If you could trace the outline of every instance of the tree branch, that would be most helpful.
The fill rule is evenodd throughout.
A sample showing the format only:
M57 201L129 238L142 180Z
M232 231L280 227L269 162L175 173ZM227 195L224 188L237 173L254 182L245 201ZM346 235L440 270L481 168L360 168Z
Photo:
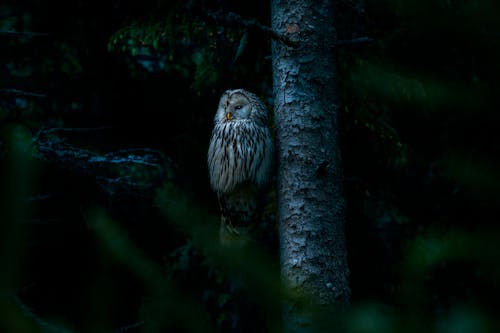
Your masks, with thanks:
M96 179L99 186L110 195L121 194L126 194L141 197L148 197L171 175L169 160L159 151L147 148L137 149L127 149L119 150L105 154L101 154L69 144L62 138L53 134L57 131L87 131L91 129L66 128L68 129L55 128L42 130L32 139L36 150L35 157L40 160L55 164L62 168L91 176Z
M45 37L50 35L47 33L30 32L22 31L8 31L2 30L1 32L0 30L0 34L5 35L19 36L32 37Z
M247 29L253 29L263 33L273 39L281 42L287 46L292 47L296 47L298 44L285 36L277 32L268 26L262 24L256 19L245 19L238 14L231 12L224 12L220 10L215 11L203 8L201 10L200 8L189 3L185 6L189 11L193 12L202 17L207 18L218 23L222 23L229 26L243 27Z
M140 321L135 323L134 323L121 328L112 332L113 333L124 333L135 329L139 327L144 325L145 323L144 321Z
M44 98L47 96L44 94L36 93L23 91L21 90L9 88L2 88L4 89L0 89L0 94L11 94L18 95L26 97L31 97Z
M372 43L376 41L372 38L368 37L357 37L359 38L355 38L347 40L339 40L336 42L336 46L338 47L342 47L356 44L367 43Z

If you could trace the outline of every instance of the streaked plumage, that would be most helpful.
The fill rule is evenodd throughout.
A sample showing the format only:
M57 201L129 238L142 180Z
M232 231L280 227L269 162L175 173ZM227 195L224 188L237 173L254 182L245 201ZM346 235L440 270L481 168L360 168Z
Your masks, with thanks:
M224 238L226 232L237 235L241 231L252 227L252 223L256 223L259 207L259 198L261 190L269 181L273 156L273 143L268 124L268 110L256 95L242 89L226 91L222 96L214 120L214 127L208 152L208 166L211 186L218 196L221 209L221 238Z

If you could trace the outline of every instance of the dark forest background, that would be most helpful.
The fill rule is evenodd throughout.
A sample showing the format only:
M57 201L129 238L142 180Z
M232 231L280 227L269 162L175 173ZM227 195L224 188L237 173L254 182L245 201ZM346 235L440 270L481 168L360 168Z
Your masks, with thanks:
M4 1L0 5L0 332L263 332L280 330L277 254L275 244L261 251L226 252L217 247L218 203L208 184L206 152L219 96L228 88L244 88L256 93L272 108L271 39L248 21L255 19L269 26L270 14L268 1L237 2L231 1ZM346 202L346 226L352 307L342 323L335 323L335 330L350 332L491 332L498 328L499 286L500 137L499 133L500 5L494 0L386 0L382 1L338 0L337 7L339 112ZM266 208L271 220L276 208L272 203Z

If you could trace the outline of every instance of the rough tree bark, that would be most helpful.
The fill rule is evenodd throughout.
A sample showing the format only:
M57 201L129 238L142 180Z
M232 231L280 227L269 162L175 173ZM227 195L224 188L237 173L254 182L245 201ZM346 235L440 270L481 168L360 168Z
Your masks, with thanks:
M313 309L317 306L328 313L329 318L336 319L349 302L350 294L345 242L341 168L338 138L336 102L337 98L336 83L337 77L335 51L336 35L332 0L272 0L272 29L297 43L297 47L289 47L278 41L273 41L273 78L275 102L275 123L277 139L279 168L278 177L281 271L284 284L295 295L302 295L308 300L306 304L293 300L287 303L284 313L285 331L292 332L316 331Z

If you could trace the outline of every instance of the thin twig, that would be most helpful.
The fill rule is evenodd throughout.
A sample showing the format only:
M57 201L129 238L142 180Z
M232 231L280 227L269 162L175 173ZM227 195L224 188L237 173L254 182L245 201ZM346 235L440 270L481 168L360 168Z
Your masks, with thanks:
M16 89L8 88L3 88L5 89L0 89L0 93L7 94L13 94L22 96L26 97L30 97L45 98L46 96L46 94L42 94L38 93L28 92Z
M30 32L24 31L8 31L2 30L1 29L0 34L7 35L17 36L36 37L45 37L50 35L47 33Z
M368 37L357 37L359 38L355 38L347 40L341 40L337 41L336 45L337 47L341 47L355 44L370 43L372 43L376 41L372 38Z
M121 333L128 332L129 330L137 328L145 324L145 322L143 321L139 321L139 322L129 325L126 326L117 330L116 330L111 333Z
M40 201L50 199L54 196L50 194L45 194L47 195L34 195L27 198L24 200L29 202L36 201Z
M52 218L52 219L47 218L47 219L36 218L33 218L29 219L23 220L23 223L30 224L43 224L56 222L60 221L60 220Z
M51 323L38 316L18 297L14 295L12 298L13 306L18 308L14 310L20 310L25 319L29 320L37 326L33 327L38 331L50 332L69 333L73 332L64 327L57 325Z
M45 134L43 135L51 134L55 132L74 132L81 133L105 130L113 129L113 127L111 126L102 126L98 127L81 127L83 128L77 127L59 127L45 128L41 129L39 134Z

